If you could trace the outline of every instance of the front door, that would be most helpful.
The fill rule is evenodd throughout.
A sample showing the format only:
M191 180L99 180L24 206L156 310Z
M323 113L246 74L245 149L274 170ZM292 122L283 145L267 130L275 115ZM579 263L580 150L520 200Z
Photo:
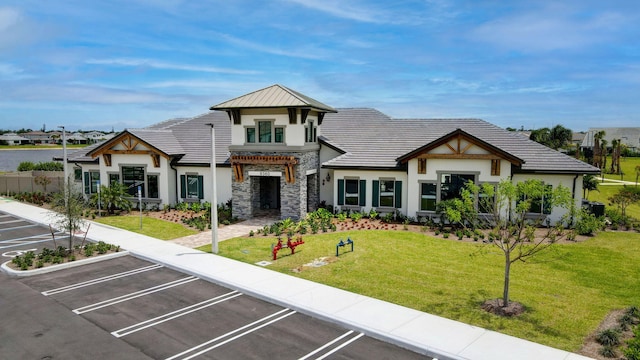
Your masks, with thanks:
M280 177L260 177L260 209L265 210L276 209L280 209Z

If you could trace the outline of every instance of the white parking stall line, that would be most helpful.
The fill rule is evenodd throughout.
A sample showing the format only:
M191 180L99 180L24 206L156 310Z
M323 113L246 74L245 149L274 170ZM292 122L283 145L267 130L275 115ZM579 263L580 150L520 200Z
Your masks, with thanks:
M5 240L0 240L0 243L14 243L14 242L23 240L41 238L48 238L52 235L50 234L52 233L48 232L43 234L34 235L18 238L9 239ZM63 234L63 232L56 232L55 235Z
M177 318L203 309L234 298L243 295L237 291L232 291L217 297L200 302L181 309L135 324L128 327L111 332L112 335L118 338L143 330Z
M27 222L26 220L20 219L15 219L17 220L0 221L0 224L7 224L21 222Z
M296 313L296 311L286 308L282 310L232 331L222 335L170 357L165 360L181 359L186 360L191 359L228 343L262 328L270 325L287 317ZM244 330L247 330L239 334L225 340L221 340ZM188 354L209 345L210 346L190 355L186 356ZM267 322L265 321L285 313L283 315Z
M362 337L365 334L361 333L347 341L340 345L334 348L330 351L324 354L323 356L316 358L316 360L322 360L338 351L343 348Z
M177 286L179 286L199 279L193 276L188 276L188 277L176 280L132 293L106 300L79 308L73 310L74 313L81 314L127 301L171 288Z
M29 224L31 225L18 226L4 229L0 229L0 232L13 230L27 228L40 226L41 225L33 224Z
M48 296L92 285L121 278L141 273L152 270L159 269L163 267L163 265L157 264L152 265L148 266L123 272L110 275L95 279L88 280L83 282L72 284L65 286L41 292L41 295Z
M304 356L298 359L299 360L305 360L322 351L327 348L331 347L334 344L340 341L354 332L354 331L351 330L327 343Z
M50 239L42 239L44 240L25 241L15 242L12 240L5 241L8 243L14 243L11 245L0 246L0 249L12 248L15 247L39 243L51 241Z

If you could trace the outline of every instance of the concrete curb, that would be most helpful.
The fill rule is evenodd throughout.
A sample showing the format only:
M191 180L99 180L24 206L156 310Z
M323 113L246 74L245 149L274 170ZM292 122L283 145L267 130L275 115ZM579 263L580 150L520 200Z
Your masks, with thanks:
M12 277L27 277L56 271L80 266L129 255L131 254L127 250L113 253L87 258L80 260L53 265L37 269L29 270L16 270L9 267L8 265L11 261L4 262L0 267L5 273Z

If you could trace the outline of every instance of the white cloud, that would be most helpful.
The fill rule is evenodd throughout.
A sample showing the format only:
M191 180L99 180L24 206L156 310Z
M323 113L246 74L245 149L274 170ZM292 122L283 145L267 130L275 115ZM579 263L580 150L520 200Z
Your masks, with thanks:
M492 44L507 51L515 50L525 53L580 49L597 44L605 42L614 36L626 24L625 16L611 12L602 12L589 16L582 13L585 9L567 8L561 5L555 5L540 9L533 10L502 17L483 23L471 31L470 38Z
M88 64L99 65L107 65L131 67L146 67L169 70L177 70L197 72L218 73L242 75L250 75L259 74L259 72L254 70L240 70L236 69L194 65L176 64L148 59L124 58L113 58L111 59L90 59L84 62Z
M16 9L6 7L2 7L0 10L0 33L6 31L10 28L18 23L21 19L21 15Z

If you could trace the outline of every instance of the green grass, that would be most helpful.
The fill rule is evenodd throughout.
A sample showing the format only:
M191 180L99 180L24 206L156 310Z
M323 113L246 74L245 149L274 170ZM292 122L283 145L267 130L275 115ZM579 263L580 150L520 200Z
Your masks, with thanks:
M636 174L635 167L640 165L640 157L623 157L620 163L623 174L622 179L620 175L612 174L604 174L605 178L616 180L622 180L634 182L636 178ZM604 170L606 171L610 170L611 158L609 155L607 158L607 168Z
M398 231L380 231L376 230L304 236L305 243L291 256L286 248L280 251L278 260L267 267L270 269L478 326L569 351L577 351L588 334L593 332L609 311L637 304L640 286L640 233L603 233L583 243L559 244L524 263L517 263L512 267L511 282L511 299L523 303L528 312L516 318L510 319L488 314L479 308L484 300L502 296L503 256L492 246L432 238L423 234ZM220 255L252 264L264 260L271 261L270 245L276 240L260 236L228 240L220 243L219 251ZM343 253L334 263L318 268L306 268L298 274L291 270L322 256L335 256L335 244L348 236L355 240L355 251ZM210 244L199 249L210 251Z
M598 191L590 191L587 197L589 201L597 201L605 204L607 206L605 207L614 206L616 205L609 205L609 198L618 192L622 185L598 185ZM626 210L627 215L632 217L636 219L640 219L640 203L629 205ZM626 185L629 186L635 186L633 185Z
M142 217L142 229L140 229L140 215L128 215L126 216L112 216L96 218L94 221L152 237L164 240L168 240L195 234L197 233L197 231L189 229L180 224L145 216Z

